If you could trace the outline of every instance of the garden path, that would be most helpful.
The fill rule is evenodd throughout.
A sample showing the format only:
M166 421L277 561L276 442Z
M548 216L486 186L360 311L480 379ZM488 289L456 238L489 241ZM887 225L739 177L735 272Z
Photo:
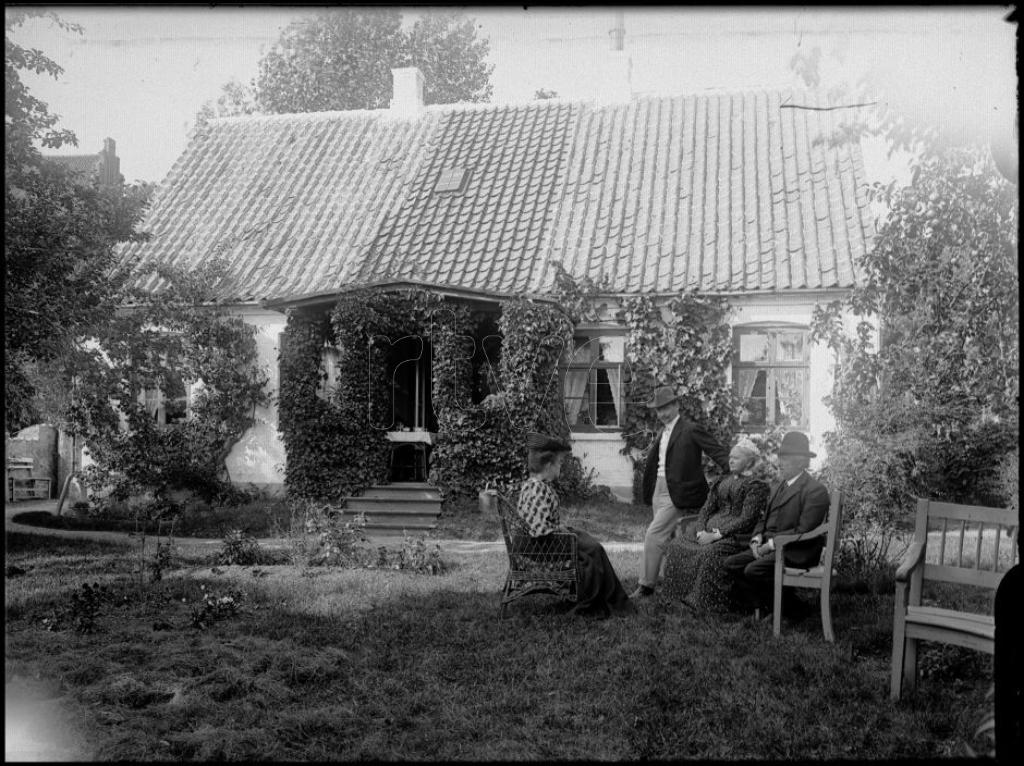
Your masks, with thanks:
M13 515L33 511L43 511L55 513L58 500L36 500L13 503L5 503L5 530L12 531L68 538L87 539L102 541L126 541L131 533L107 531L63 530L20 524L12 521ZM504 551L504 545L501 540L491 541L483 541L448 539L441 539L435 541L443 551L455 553L478 553ZM609 542L602 543L607 551L642 551L642 542ZM287 547L288 541L284 538L267 538L257 540L262 547L268 548ZM202 546L223 544L221 539L184 538L188 543ZM375 537L371 535L369 540L374 543L386 543L396 537Z

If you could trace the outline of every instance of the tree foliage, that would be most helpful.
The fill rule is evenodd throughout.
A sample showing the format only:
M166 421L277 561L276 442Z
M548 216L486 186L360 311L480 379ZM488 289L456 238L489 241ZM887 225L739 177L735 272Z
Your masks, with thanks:
M166 504L171 491L185 489L209 500L232 495L225 460L234 445L254 422L256 406L268 404L264 390L269 378L258 365L255 328L217 303L213 293L224 267L214 259L189 272L164 267L157 270L168 286L158 294L125 291L121 296L125 307L95 328L95 336L63 361L64 367L75 379L64 417L68 430L84 439L95 465L86 472L89 486L118 502L149 493L158 505ZM187 387L192 389L189 418L179 424L159 424L146 400L146 391L158 391L166 399L184 399Z
M210 119L251 114L258 112L255 94L251 87L233 79L221 86L221 93L215 101L208 101L202 105L195 118L195 127L201 129Z
M910 156L910 185L875 183L869 195L886 210L871 249L858 262L864 280L846 299L816 309L812 324L813 338L827 342L838 358L833 391L826 401L836 418L837 429L826 436L828 479L843 489L850 520L886 529L912 512L914 495L961 502L1000 504L1008 501L998 489L998 467L1017 440L1019 411L1019 330L1017 248L1018 205L1016 188L997 172L989 147L965 143L965 134L941 123L939 111L908 111L899 97L891 98L885 82L866 76L855 85L832 82L829 97L836 104L870 103L871 108L851 110L830 138L835 145L870 135L883 137L891 152ZM794 56L791 66L810 86L820 86L821 51Z
M828 439L833 472L863 471L863 452L884 456L891 465L862 491L864 505L909 508L913 494L966 502L1000 502L990 492L998 460L1016 441L1019 391L1017 225L1018 207L1016 189L998 175L985 151L961 147L916 160L910 187L876 185L872 192L890 211L877 236L873 249L860 261L866 279L847 299L815 310L814 337L824 339L839 355L835 386L828 403L840 429ZM860 319L854 335L845 332L840 318L845 311ZM877 346L872 319L882 325Z
M275 46L260 62L254 86L256 103L263 112L278 113L387 108L392 96L391 67L417 66L425 78L424 100L428 104L487 100L493 91L488 79L494 67L486 63L489 42L477 38L475 22L458 12L425 12L406 33L402 28L402 12L393 8L347 7L322 10L312 17L295 21L285 29ZM232 109L242 102L235 93L225 105Z
M143 184L126 187L101 185L97 179L74 174L61 165L43 157L36 144L50 149L77 142L72 132L58 127L58 119L21 81L20 72L31 71L57 77L63 70L42 52L17 45L10 35L29 15L42 15L67 29L78 30L52 14L21 10L9 14L6 22L5 95L5 379L6 429L10 432L36 422L39 415L30 373L33 364L50 362L68 354L87 329L111 315L121 279L115 272L115 244L139 236L133 231L148 197L150 186Z

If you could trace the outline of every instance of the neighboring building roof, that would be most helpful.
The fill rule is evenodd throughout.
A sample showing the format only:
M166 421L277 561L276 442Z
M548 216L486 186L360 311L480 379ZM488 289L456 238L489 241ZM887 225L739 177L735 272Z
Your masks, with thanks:
M155 195L143 227L152 239L123 247L125 259L190 266L213 253L225 257L231 276L223 297L246 301L330 294L359 284L412 283L494 294L537 292L552 282L554 261L577 276L608 277L610 293L675 292L688 287L713 292L848 288L855 284L855 258L864 253L874 233L864 187L859 145L828 146L829 113L784 107L795 104L821 106L814 93L745 93L643 98L616 106L548 99L521 105L451 105L426 108L419 117L402 118L383 110L214 119L189 145ZM160 281L152 275L140 283L154 289ZM435 189L441 176L455 191Z
M103 184L118 184L123 183L123 178L120 173L120 161L116 153L116 142L109 137L104 140L104 147L99 153L90 154L68 155L45 154L46 159L64 166L76 174L90 175L95 174Z

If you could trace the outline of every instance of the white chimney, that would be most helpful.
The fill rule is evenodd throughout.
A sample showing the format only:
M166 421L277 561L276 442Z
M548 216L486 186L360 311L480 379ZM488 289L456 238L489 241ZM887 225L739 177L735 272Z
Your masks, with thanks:
M631 74L632 63L624 49L625 32L623 11L615 12L615 27L609 31L610 41L610 50L605 53L600 62L597 97L598 103L617 103L628 102L632 97Z
M424 107L424 99L423 95L424 77L417 67L392 68L393 84L393 95L390 105L390 112L396 116L409 117L419 116Z

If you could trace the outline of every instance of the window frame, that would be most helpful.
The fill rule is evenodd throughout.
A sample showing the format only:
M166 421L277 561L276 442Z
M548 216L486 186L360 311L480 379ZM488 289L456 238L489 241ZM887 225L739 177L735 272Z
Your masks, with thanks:
M731 378L732 388L742 407L746 401L739 389L739 370L765 370L765 422L761 424L747 422L739 424L740 429L748 433L762 433L779 426L775 421L778 385L777 370L801 370L801 417L798 422L785 424L787 428L808 430L810 426L810 329L806 325L773 322L733 326L733 349ZM769 337L768 359L764 361L742 361L740 356L742 337L753 335L764 335ZM778 359L779 335L802 335L802 351L800 360L782 360Z
M617 369L619 373L619 405L616 409L616 424L596 424L598 402L596 397L590 399L587 414L591 422L583 423L579 417L576 423L566 423L571 433L617 433L622 431L625 426L625 384L623 370L627 364L625 356L625 332L620 328L576 328L572 340L573 346L571 360L566 362L560 359L558 365L558 376L559 394L563 408L563 412L567 412L569 401L566 396L566 377L568 372L584 370L588 372L586 385L596 392L598 384L597 375L599 369ZM586 361L574 361L579 350L591 342L599 342L605 338L621 339L623 346L623 360L618 362L602 360ZM579 340L587 341L577 346L575 343Z

